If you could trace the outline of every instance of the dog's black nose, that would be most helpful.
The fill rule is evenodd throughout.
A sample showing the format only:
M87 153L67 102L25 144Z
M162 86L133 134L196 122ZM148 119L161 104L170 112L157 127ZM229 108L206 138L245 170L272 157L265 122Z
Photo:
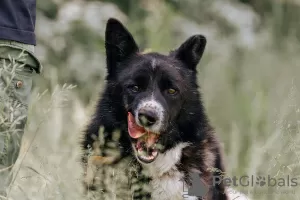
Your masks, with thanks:
M153 125L157 122L158 118L157 114L155 112L148 110L143 110L139 111L138 115L138 119L141 124L142 125L146 127L152 126Z

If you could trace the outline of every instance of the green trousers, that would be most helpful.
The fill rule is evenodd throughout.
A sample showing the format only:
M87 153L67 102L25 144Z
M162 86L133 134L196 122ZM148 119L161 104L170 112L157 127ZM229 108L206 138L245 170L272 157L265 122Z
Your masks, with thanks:
M12 179L12 175L11 170L18 157L22 138L27 118L27 112L30 99L30 95L32 88L32 79L35 74L39 74L41 71L41 65L37 58L34 55L34 46L30 45L27 45L11 41L0 40L0 198L6 195L6 191Z

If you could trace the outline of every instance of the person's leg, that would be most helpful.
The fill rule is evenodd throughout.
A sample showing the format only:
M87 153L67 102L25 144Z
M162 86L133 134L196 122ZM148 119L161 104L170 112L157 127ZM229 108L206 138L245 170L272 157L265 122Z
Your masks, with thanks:
M34 45L27 45L15 42L0 40L0 195L5 196L7 187L10 183L11 179L11 170L18 157L22 138L27 118L27 111L32 85L32 78L35 73L40 73L41 69L41 65L34 55Z

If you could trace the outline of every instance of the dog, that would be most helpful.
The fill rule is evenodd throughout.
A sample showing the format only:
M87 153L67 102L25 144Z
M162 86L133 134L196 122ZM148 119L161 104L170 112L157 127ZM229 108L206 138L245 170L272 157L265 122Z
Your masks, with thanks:
M143 199L164 200L195 199L218 200L227 200L226 188L223 182L213 185L213 176L220 176L225 170L221 145L209 120L202 102L197 81L197 66L201 59L207 43L206 38L202 35L194 35L189 38L178 47L167 55L152 52L148 53L141 52L132 35L118 19L109 18L106 26L105 41L107 69L106 86L97 104L94 115L85 130L82 142L83 152L82 161L84 165L85 175L84 183L88 191L97 190L102 191L94 196L98 199ZM191 188L193 182L191 174L196 174L208 191L201 197L188 194L184 195L184 188Z

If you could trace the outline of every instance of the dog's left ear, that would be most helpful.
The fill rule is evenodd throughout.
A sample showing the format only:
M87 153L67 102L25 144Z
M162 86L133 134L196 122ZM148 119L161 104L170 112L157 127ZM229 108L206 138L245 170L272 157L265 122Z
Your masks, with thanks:
M110 18L107 23L106 27L105 38L106 57L107 62L108 74L109 76L113 76L114 73L118 64L119 63L125 60L131 56L139 51L139 49L133 37L129 31L125 28L121 22L116 19L112 18Z
M189 38L176 50L170 54L170 55L183 62L188 68L192 70L196 70L197 65L199 62L202 56L205 49L206 43L206 38L202 35L194 35Z

